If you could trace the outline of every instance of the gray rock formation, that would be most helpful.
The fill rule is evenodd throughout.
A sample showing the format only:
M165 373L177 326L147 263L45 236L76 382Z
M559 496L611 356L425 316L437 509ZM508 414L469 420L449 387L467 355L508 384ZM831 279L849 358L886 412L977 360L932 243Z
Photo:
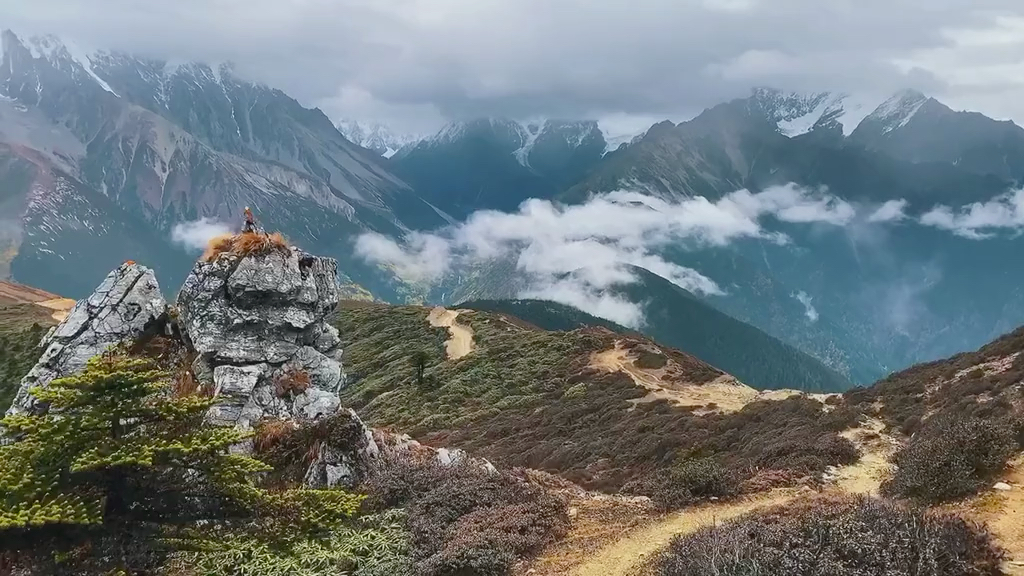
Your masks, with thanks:
M65 320L47 334L40 345L45 351L37 364L23 379L8 414L23 413L40 409L29 390L35 386L46 386L54 379L73 374L82 370L89 359L120 343L134 341L148 330L157 329L166 317L166 304L152 269L133 263L126 263L111 272L87 299L79 301Z
M326 321L339 302L336 260L308 255L295 247L262 254L243 256L223 254L210 262L198 261L177 296L179 326L184 337L200 355L192 369L201 384L212 387L221 401L207 415L211 423L250 428L262 418L313 420L336 413L340 404L337 393L344 384L338 331Z
M325 442L320 444L316 458L308 468L303 481L305 485L313 488L334 487L353 487L363 480L371 468L372 462L380 456L381 452L373 433L362 421L353 410L347 409L347 423L342 416L334 425L342 429L332 431L332 437L345 439L340 442Z

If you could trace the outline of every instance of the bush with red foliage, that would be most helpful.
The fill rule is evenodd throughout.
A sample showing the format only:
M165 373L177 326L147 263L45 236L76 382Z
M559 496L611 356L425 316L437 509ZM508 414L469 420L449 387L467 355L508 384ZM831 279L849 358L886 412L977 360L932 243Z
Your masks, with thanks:
M907 508L883 500L860 497L829 497L804 501L750 514L719 526L704 528L692 534L675 539L660 560L660 576L783 575L798 574L804 576L961 576L965 575L994 576L1001 574L1002 552L985 529L958 517Z
M520 475L509 472L489 472L469 462L444 467L435 461L421 462L405 458L391 457L383 459L364 487L369 496L365 504L371 511L401 506L407 509L409 527L418 574L425 576L449 576L454 575L505 576L518 559L534 554L548 543L564 535L569 526L566 503Z

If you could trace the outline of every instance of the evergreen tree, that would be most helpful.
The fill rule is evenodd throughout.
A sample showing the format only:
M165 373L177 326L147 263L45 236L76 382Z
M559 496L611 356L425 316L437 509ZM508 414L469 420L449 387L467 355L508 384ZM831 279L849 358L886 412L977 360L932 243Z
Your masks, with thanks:
M17 550L37 543L40 536L55 537L72 547L112 533L128 535L136 543L147 538L181 547L202 547L212 541L206 536L220 530L257 530L260 534L297 535L332 530L355 513L362 498L341 490L299 490L269 491L259 487L253 479L270 466L231 449L246 440L250 434L236 429L202 425L202 417L215 401L198 395L173 396L167 374L156 369L153 361L108 355L93 358L81 374L52 381L48 387L32 389L32 394L50 407L44 415L11 415L0 421L12 442L0 447L0 549ZM119 551L105 551L117 567L132 563L122 545Z

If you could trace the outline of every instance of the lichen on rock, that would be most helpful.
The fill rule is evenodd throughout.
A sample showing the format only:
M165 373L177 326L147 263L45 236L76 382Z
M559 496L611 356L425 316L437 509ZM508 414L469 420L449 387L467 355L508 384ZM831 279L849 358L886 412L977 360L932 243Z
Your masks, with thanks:
M201 368L194 371L201 384L208 386L224 399L209 415L210 421L222 425L233 424L249 429L263 417L313 419L336 412L340 403L337 394L344 382L339 334L327 321L339 302L336 260L310 255L296 248L245 255L225 253L212 260L197 262L178 295L179 324L183 335L201 357ZM304 374L304 387L280 386L281 380L298 373Z
M39 361L21 381L16 397L6 414L23 413L43 409L29 392L33 386L46 386L54 379L74 374L82 370L89 359L119 344L135 341L148 332L161 329L166 316L167 306L153 271L136 263L125 263L108 274L91 296L78 302L68 316L54 329L49 332L40 344L45 350Z

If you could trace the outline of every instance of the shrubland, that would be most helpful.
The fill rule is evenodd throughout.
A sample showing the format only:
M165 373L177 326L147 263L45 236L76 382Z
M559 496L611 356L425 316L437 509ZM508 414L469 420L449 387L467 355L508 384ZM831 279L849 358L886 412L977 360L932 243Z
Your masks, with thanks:
M627 376L590 367L592 354L613 348L621 336L600 327L553 333L529 328L502 315L463 311L457 319L472 328L477 349L458 361L445 361L444 345L448 331L428 326L425 308L360 305L342 309L338 325L345 343L347 367L359 376L342 398L372 424L407 431L428 444L463 448L505 467L525 467L556 473L587 488L614 492L623 488L654 496L669 470L688 458L713 458L739 483L769 470L781 470L789 480L814 479L829 466L851 463L858 458L857 450L837 433L855 424L859 414L842 406L826 412L815 399L796 397L783 401L751 403L738 412L697 415L692 410L661 401L636 403L647 394ZM687 374L697 386L722 374L699 362ZM423 385L417 383L416 364L408 359L421 353L425 356ZM660 355L681 364L693 358L671 350Z
M658 571L662 576L777 575L799 574L809 576L843 575L848 576L924 576L999 575L1003 553L985 528L955 516L930 512L868 497L822 497L749 514L718 526L704 528L692 534L676 538L660 559Z

